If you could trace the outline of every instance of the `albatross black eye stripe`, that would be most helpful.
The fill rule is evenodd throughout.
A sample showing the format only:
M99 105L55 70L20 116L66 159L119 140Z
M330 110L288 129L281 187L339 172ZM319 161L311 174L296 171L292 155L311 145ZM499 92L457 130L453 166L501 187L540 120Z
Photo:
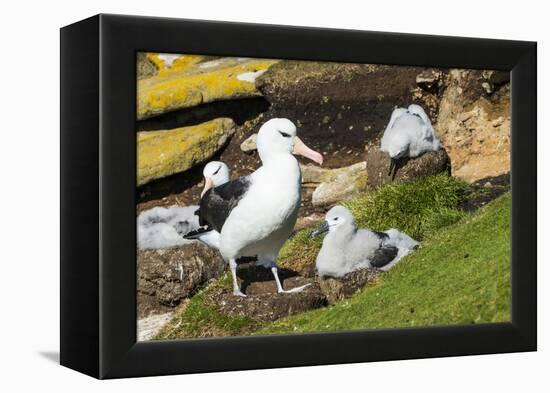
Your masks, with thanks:
M220 165L217 169L213 174L213 175L217 175L220 170L222 166Z
M279 132L282 136L286 138L290 138L291 136L290 134L280 131Z

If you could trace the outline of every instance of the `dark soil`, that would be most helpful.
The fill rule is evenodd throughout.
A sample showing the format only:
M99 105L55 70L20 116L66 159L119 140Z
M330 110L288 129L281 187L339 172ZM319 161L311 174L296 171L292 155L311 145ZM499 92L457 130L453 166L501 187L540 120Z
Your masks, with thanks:
M460 202L459 208L467 212L472 212L487 204L501 195L510 190L510 174L508 173L503 175L481 179L475 182L470 185L470 190L463 200Z

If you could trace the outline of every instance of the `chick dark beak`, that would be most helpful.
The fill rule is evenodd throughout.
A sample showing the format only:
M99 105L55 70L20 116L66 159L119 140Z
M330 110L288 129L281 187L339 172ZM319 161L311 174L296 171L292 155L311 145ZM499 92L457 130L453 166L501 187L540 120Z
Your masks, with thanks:
M396 160L394 158L390 157L390 165L389 169L388 176L391 176L394 168L395 168L396 164Z
M325 222L315 229L309 236L309 238L313 238L319 235L329 231L329 226L327 222L325 220Z

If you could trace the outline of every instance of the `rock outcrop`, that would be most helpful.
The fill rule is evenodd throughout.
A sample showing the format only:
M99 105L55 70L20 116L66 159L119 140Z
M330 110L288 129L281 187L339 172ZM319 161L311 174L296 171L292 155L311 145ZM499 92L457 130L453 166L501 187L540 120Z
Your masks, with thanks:
M140 186L152 180L162 178L188 169L211 158L217 151L227 143L229 138L234 132L235 123L230 118L220 118L195 126L178 128L169 130L139 132L137 138L138 142L137 163L137 182Z
M324 169L317 167L310 166L306 167L302 166L302 168L307 168L303 172L303 183L307 185L317 182L318 180L319 184L315 189L312 195L312 204L317 207L328 206L349 198L355 194L366 189L367 179L366 162L360 162L347 167L335 169Z
M170 320L173 315L173 312L166 312L168 313L150 315L150 316L142 318L138 320L138 325L137 329L138 341L145 341L149 340L155 336L166 323Z
M445 150L441 148L436 152L428 152L416 158L410 159L403 159L399 161L398 169L393 180L389 173L390 160L387 153L381 151L379 147L379 143L375 143L367 145L365 155L368 178L367 187L370 189L374 189L386 183L394 181L409 181L419 177L435 175L441 173L451 171L451 162Z
M179 67L175 64L170 72L160 72L155 76L138 81L137 94L137 119L141 120L169 112L216 101L252 97L260 95L254 84L255 78L277 61L273 60L230 58L222 58L193 64L189 66Z
M243 152L248 153L249 153L257 149L256 143L257 139L257 135L255 132L240 144L240 148Z
M447 86L441 98L439 115L434 126L452 161L452 174L469 182L491 176L496 176L509 172L510 168L510 94L509 73L496 71L458 70L451 70L448 77Z
M143 317L153 314L163 313L180 304L182 300L191 296L199 289L212 279L220 277L226 269L226 265L218 252L200 243L195 243L187 245L168 249L146 250L139 251L137 260L138 272L138 314Z

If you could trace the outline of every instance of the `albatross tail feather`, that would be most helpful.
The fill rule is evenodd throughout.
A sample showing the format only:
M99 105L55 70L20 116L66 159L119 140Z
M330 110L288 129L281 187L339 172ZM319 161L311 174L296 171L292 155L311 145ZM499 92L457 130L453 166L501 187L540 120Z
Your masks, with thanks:
M206 228L203 227L196 230L191 231L184 235L182 237L189 240L198 239L203 236L207 233L213 231L213 229L211 228L206 227Z

